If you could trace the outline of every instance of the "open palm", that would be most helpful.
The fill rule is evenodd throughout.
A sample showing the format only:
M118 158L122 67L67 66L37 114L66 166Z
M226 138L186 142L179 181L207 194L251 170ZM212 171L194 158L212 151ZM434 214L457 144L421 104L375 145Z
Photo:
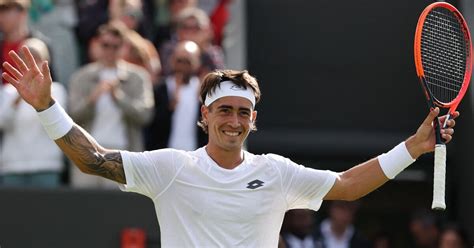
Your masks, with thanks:
M47 61L44 61L41 66L41 71L28 47L23 46L21 49L24 59L23 59L13 50L9 52L9 56L11 57L15 64L14 66L7 62L2 63L6 72L2 73L3 78L15 87L22 98L34 108L38 111L40 111L48 108L53 101L51 95L51 88L52 80L49 67Z

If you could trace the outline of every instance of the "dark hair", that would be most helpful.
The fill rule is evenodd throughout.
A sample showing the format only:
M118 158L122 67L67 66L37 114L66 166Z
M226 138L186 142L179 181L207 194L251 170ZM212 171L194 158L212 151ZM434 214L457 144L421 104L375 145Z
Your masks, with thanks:
M209 92L214 93L217 87L220 87L220 83L224 81L231 81L235 84L246 89L249 87L253 90L256 104L260 101L261 94L258 83L255 77L250 75L247 70L240 71L232 70L215 70L205 76L200 88L199 97L201 104L204 104L206 97ZM197 123L204 131L206 133L208 132L207 125L202 119ZM250 130L255 131L256 129L255 124Z
M121 39L123 42L125 39L125 34L127 29L125 25L124 26L121 22L113 21L115 22L111 22L104 24L103 24L98 28L97 33L98 36L106 34L111 34L111 35Z

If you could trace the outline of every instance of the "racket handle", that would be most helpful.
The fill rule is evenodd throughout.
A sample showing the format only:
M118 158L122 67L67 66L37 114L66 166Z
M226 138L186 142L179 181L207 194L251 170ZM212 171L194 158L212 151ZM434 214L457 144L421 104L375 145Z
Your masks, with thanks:
M443 144L437 144L435 148L434 157L434 175L433 196L432 209L437 210L445 210L446 206L445 201L445 188L446 166L446 146Z

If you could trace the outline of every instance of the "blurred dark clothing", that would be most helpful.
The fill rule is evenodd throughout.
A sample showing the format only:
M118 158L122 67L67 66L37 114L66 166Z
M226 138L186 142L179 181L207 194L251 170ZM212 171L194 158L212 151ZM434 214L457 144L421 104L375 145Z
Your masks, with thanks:
M171 109L170 98L165 80L161 80L161 82L154 87L155 108L154 117L151 123L145 128L144 132L145 146L145 150L149 151L168 147L169 140L171 132L173 110ZM206 133L196 124L196 132L198 144L198 147L201 147L207 144L208 138ZM200 117L200 109L198 112L197 121Z
M143 15L136 31L145 38L151 41L155 38L156 28L153 19L155 15L155 5L153 0L141 0L142 4L142 9Z
M87 57L87 49L90 41L96 34L97 30L99 26L108 22L109 18L108 3L110 1L102 0L77 0L76 2L78 18L78 22L76 32L80 47L82 56L81 60L81 64L85 64L91 61Z
M367 248L371 247L369 242L361 235L356 231L355 231L349 243L349 248ZM313 247L318 248L333 248L333 247L326 245L324 236L321 234L320 230L317 230L313 235L305 237L305 244L309 238L311 239ZM283 234L282 237L286 248L297 248L299 247L294 247L291 245L290 238L290 234ZM294 239L297 236L293 236Z
M354 228L351 237L350 236L348 243L349 241L348 247L351 248L366 248L370 247L370 243L358 230ZM327 238L322 231L320 227L316 231L314 236L316 241L316 248L333 248L330 246L328 246L326 240Z

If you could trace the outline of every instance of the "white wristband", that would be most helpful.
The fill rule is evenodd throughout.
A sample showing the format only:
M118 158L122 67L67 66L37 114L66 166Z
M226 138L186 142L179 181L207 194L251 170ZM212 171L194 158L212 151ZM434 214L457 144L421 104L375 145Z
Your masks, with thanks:
M405 142L402 142L396 146L391 150L378 156L378 160L381 167L383 171L387 178L392 179L407 167L412 164L415 160L411 156L406 147Z
M39 119L44 128L51 139L54 140L61 138L71 130L74 124L73 120L72 120L61 106L60 104L54 103L51 107L45 110L38 113Z

